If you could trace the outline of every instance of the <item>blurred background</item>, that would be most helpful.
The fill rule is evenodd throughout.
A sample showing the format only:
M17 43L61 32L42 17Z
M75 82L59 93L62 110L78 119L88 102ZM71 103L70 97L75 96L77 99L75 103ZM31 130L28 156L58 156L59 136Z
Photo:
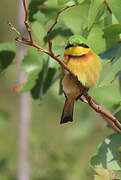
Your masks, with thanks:
M30 100L30 115L31 117L29 123L29 152L28 152L30 179L35 180L89 180L93 179L93 171L89 163L90 158L95 151L98 144L108 135L112 133L112 130L105 128L105 123L101 116L97 114L90 108L86 105L79 102L75 102L74 118L74 122L62 125L59 124L63 107L65 100L64 95L58 95L58 89L59 85L57 81L53 87L49 89L48 93L44 96L40 103L38 101ZM0 180L13 180L17 179L18 169L18 145L20 110L20 99L19 94L13 92L13 88L18 82L18 69L16 64L12 64L2 76L0 76ZM15 34L11 32L8 27L8 21L11 21L12 23L17 25L18 14L18 4L16 0L5 0L0 2L0 43L8 41L13 42L15 37Z

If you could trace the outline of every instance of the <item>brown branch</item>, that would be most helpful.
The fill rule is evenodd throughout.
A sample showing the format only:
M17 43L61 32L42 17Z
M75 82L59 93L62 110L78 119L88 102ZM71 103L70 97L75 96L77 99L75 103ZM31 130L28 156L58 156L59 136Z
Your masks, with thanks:
M41 51L49 55L50 55L49 51L48 51L45 49L36 44L36 43L30 41L32 40L27 39L29 38L24 37L24 35L17 30L14 25L10 22L8 24L12 30L16 32L17 36L15 39L16 41L20 43L24 43L30 46L32 46L38 49L38 51Z
M39 49L37 50L45 53L45 54L50 55L49 51L48 51L45 49L41 47L35 43L34 42L30 44L32 46L36 48L37 49Z
M32 42L25 37L14 27L12 23L9 22L9 24L10 28L16 32L19 37L20 35L20 38L18 37L17 36L15 40L20 43L24 43L30 46L36 47L35 48L39 51L43 52L50 56L55 60L66 70L73 75L76 79L77 81L77 78L75 74L69 69L67 65L58 58L58 56L56 56L52 53L48 51L40 46L33 42Z
M78 6L76 5L78 4L74 4L69 6L68 6L59 11L58 12L54 22L50 28L47 33L47 37L49 46L49 51L52 55L53 54L52 47L52 41L50 39L50 34L54 28L55 26L58 22L59 15L66 10L72 7Z
M28 19L29 19L28 16L28 11L26 3L26 0L22 0L23 2L24 9L25 13L25 18L24 23L28 32L30 39L31 43L33 43L33 40L31 30Z
M49 55L54 59L66 70L71 74L72 74L73 77L77 80L78 80L77 76L69 69L69 67L56 56L55 55L50 53Z
M106 4L107 10L108 10L111 15L112 13L112 12L107 2L107 0L104 0L105 6Z
M81 100L82 102L87 104L91 107L98 113L102 115L104 119L108 122L108 125L109 123L111 127L117 132L121 132L121 125L119 121L110 113L100 105L90 96L89 95L87 92L84 92L83 94L85 98L86 99L80 98L80 102Z
M94 101L96 100L92 100L94 99L90 96L89 95L87 92L83 92L85 93L83 94L85 97L89 105L98 113L99 113L105 117L107 122L111 125L114 130L118 132L121 132L121 125L119 121L110 113L100 105L96 102Z
M28 21L28 12L26 4L26 0L22 0L25 12L25 25L29 35L30 39L30 40L24 37L20 32L16 30L16 28L12 25L11 29L12 29L16 32L19 37L16 38L17 41L22 43L26 43L26 44L34 47L40 51L41 51L52 57L55 60L66 70L73 76L75 83L79 86L81 90L84 89L84 88L80 82L78 80L77 76L69 69L67 65L58 58L60 56L55 56L52 50L52 43L50 39L50 34L57 23L58 21L59 15L64 11L69 8L76 6L78 4L74 4L70 6L68 6L58 12L54 22L48 31L47 34L48 43L49 47L49 51L41 47L35 43L33 41L30 27ZM83 95L85 98L85 100L84 101L81 97L80 100L85 103L86 103L91 107L98 113L99 113L105 117L108 122L116 132L121 132L121 125L119 121L110 113L102 107L96 102L93 99L87 92L84 92ZM105 1L104 1L105 3L107 2Z

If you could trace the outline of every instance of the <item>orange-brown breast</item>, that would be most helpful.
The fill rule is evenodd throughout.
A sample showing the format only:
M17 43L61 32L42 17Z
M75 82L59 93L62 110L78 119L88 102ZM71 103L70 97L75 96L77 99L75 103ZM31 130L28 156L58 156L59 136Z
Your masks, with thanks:
M66 54L64 55L64 59L67 60L67 64L68 66L75 75L77 75L78 78L85 87L89 88L93 87L98 83L101 66L101 63L99 57L96 55L90 50L85 56L79 57L74 57L74 58L69 56Z

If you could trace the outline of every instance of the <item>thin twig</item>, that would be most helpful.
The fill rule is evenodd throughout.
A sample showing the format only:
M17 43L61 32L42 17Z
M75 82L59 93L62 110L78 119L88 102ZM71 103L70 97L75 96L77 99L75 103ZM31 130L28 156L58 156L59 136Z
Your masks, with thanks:
M26 4L26 0L22 0L25 12L25 25L29 35L30 39L31 40L29 40L22 35L17 32L16 32L18 36L22 38L20 40L17 36L16 40L19 42L24 43L26 42L26 44L34 47L40 51L41 51L52 57L55 60L66 70L73 76L75 83L77 83L82 91L84 88L80 82L78 80L77 76L71 71L67 65L58 58L58 56L54 55L53 51L52 50L52 43L50 39L50 34L57 23L58 21L59 15L64 11L69 8L76 6L78 4L74 4L63 9L58 12L54 22L48 31L47 34L48 43L49 47L49 51L48 51L45 49L44 49L35 43L33 41L30 27L28 21L28 12ZM119 121L110 113L101 106L96 102L93 99L87 92L84 92L84 95L85 99L84 101L81 97L80 100L83 102L87 104L91 107L97 112L106 117L108 122L116 132L121 132L121 125ZM14 31L16 30L12 27L12 28ZM107 2L104 0L104 4L105 3Z
M10 28L16 32L18 36L19 34L20 38L18 37L17 36L15 40L20 43L24 43L30 46L36 47L35 48L39 51L43 52L50 56L55 60L66 70L70 73L77 79L76 75L69 69L67 65L58 58L58 56L56 56L52 53L45 49L33 42L32 42L22 35L12 24L13 23L9 23Z
M69 67L56 56L55 55L50 53L49 55L54 59L66 70L75 78L77 79L75 80L78 80L76 75L69 69Z
M15 40L20 43L24 43L30 46L32 46L36 48L37 49L39 50L37 51L41 51L49 55L50 55L49 51L47 51L47 50L43 48L38 45L25 37L24 36L23 34L19 32L11 22L9 22L8 25L10 26L11 30L15 31L17 34L17 38L16 36Z
M54 22L50 28L47 33L47 36L49 48L49 51L52 55L53 54L52 47L52 41L50 39L50 34L54 28L55 26L58 22L59 15L66 10L72 7L78 6L76 5L78 4L73 4L73 5L68 6L59 11L58 12Z
M107 118L108 119L106 119L111 126L112 126L115 131L120 132L121 132L121 125L119 121L110 113L100 105L96 103L94 99L93 101L93 98L90 96L89 95L87 92L83 92L85 93L83 94L88 102L88 103L96 112L101 114L102 115Z
M26 0L22 0L23 2L24 9L25 13L25 21L24 22L29 35L31 43L33 43L33 40L30 26L28 20L28 11L26 3Z
M109 123L107 124L110 124L113 129L117 132L121 132L121 125L119 121L110 113L100 105L90 96L89 96L87 92L84 92L83 96L84 95L86 99L80 98L80 100L84 103L88 104L90 106L98 113L102 115L104 119Z
M10 25L11 30L15 31L16 32L18 36L22 36L22 35L14 26L11 22L8 22L9 27Z
M35 43L34 42L30 45L36 48L37 49L39 49L37 50L45 53L45 54L50 55L49 51L41 47Z
M112 13L112 12L107 2L107 0L104 0L105 6L106 4L107 10L108 10L111 15Z
M24 43L22 42L30 43L30 39L29 41L28 38L24 37L24 35L20 32L19 32L15 26L10 22L8 22L8 24L11 29L12 30L16 32L17 36L15 40L19 42ZM20 40L20 38L21 38L21 39Z

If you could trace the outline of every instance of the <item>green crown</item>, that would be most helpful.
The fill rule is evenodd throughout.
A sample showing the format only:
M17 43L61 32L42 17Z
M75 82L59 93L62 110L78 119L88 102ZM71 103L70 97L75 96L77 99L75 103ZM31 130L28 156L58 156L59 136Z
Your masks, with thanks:
M69 40L69 44L73 44L76 43L79 44L83 44L81 43L87 44L86 40L81 36L79 35L74 35L70 37Z

